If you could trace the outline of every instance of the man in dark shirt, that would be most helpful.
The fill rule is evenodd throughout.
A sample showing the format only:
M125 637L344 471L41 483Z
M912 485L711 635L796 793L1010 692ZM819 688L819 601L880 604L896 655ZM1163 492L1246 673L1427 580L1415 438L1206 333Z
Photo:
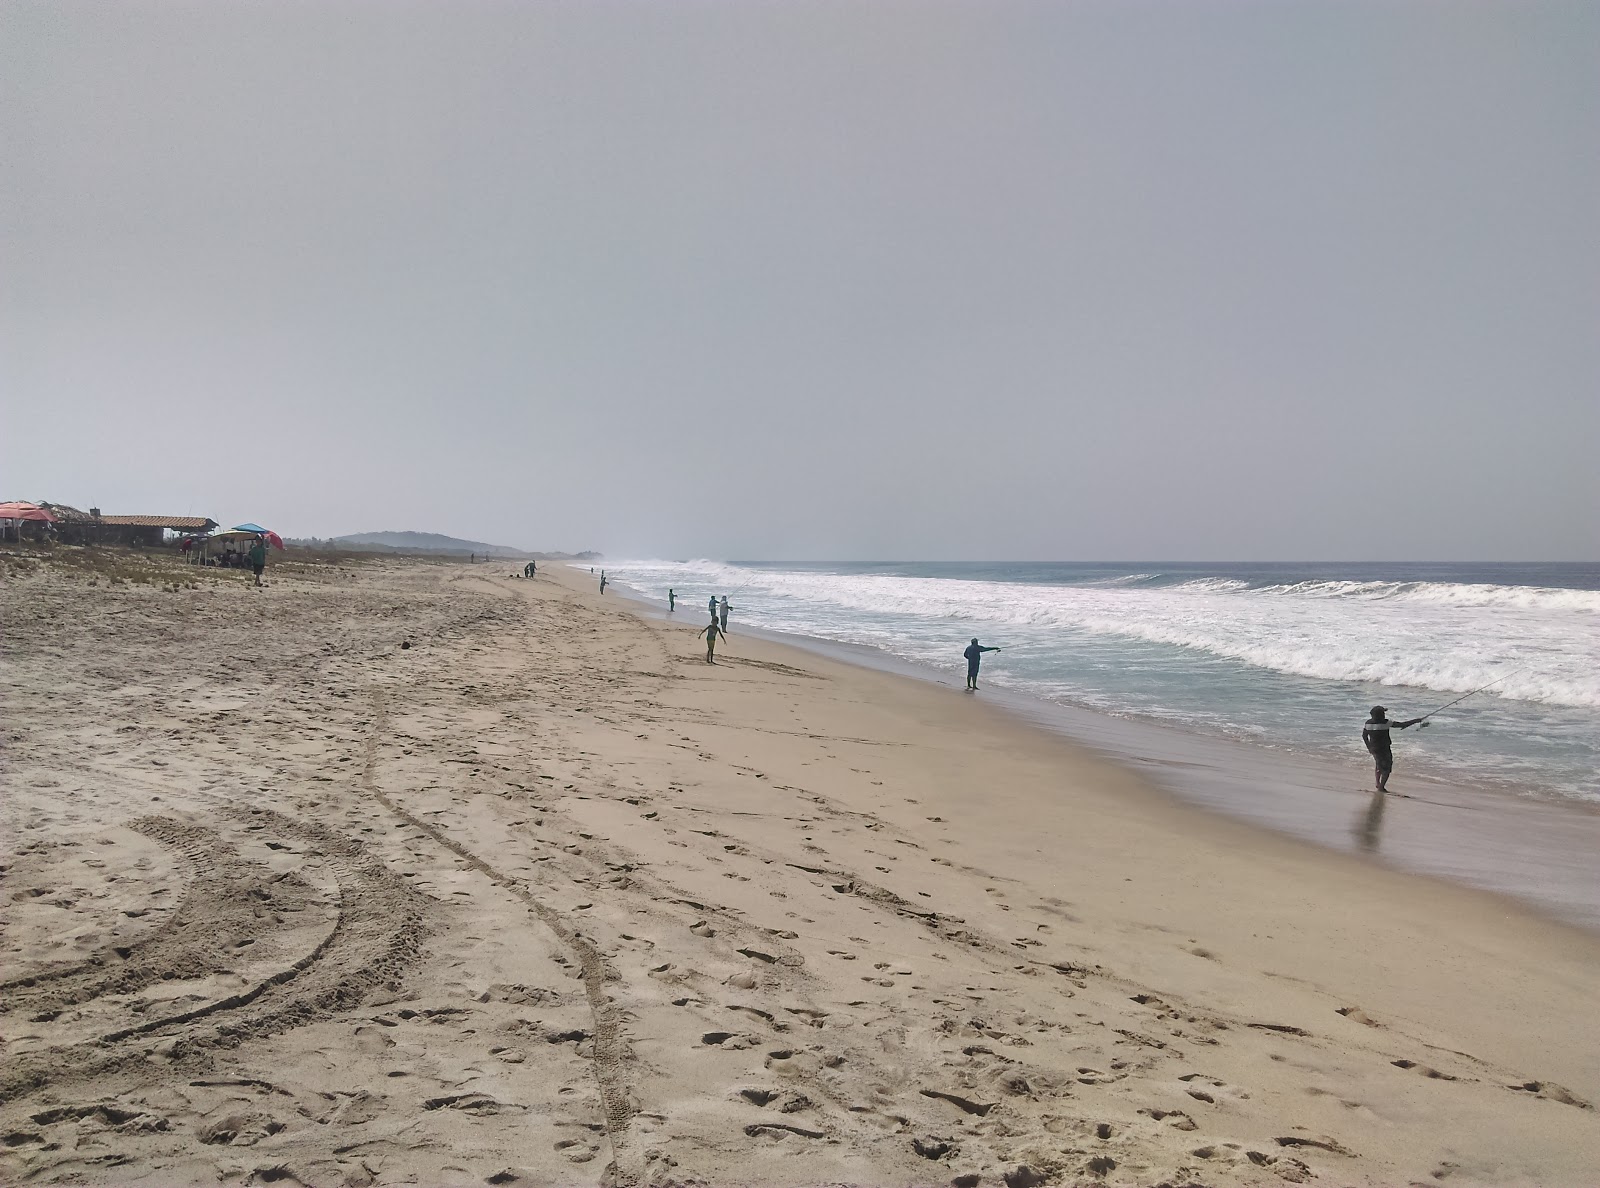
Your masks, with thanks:
M1388 780L1393 768L1393 758L1391 746L1391 729L1406 729L1424 722L1423 717L1402 721L1392 721L1386 718L1386 707L1374 706L1362 732L1362 740L1375 762L1375 787L1378 792L1385 793Z
M254 584L258 587L263 584L261 580L267 560L267 545L264 537L257 535L254 540L249 550L248 557L254 576Z
M980 646L978 639L974 637L964 653L968 663L967 682L966 689L975 691L977 687L977 678L983 653L1002 650L998 647Z

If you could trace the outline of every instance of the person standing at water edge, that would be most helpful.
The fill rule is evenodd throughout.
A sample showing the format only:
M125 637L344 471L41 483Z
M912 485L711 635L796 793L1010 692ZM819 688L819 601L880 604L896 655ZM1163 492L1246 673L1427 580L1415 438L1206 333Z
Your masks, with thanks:
M717 639L724 634L719 627L714 617L706 628L697 634L697 638L702 635L706 638L707 645L706 662L714 665L714 651Z
M604 594L607 583L607 578L605 573L602 569L600 576L599 588L600 594Z
M668 592L669 604L669 613L675 612L675 591L670 587Z
M975 691L977 687L977 679L980 667L982 653L1002 650L998 647L981 646L975 636L968 647L963 653L968 663L967 682L966 689Z
M712 621L715 621L718 617L718 607L716 595L712 595L708 601L708 607Z
M726 633L727 623L730 605L726 596L724 596L720 599L719 608L719 624L724 636Z
M267 545L264 536L256 535L249 551L248 557L254 576L254 584L258 587L263 585L261 578L267 561Z
M1362 732L1362 740L1375 762L1375 789L1381 793L1386 792L1386 786L1393 768L1393 758L1391 746L1391 728L1403 730L1423 722L1424 718L1416 718L1404 721L1392 721L1386 718L1386 707L1374 706Z

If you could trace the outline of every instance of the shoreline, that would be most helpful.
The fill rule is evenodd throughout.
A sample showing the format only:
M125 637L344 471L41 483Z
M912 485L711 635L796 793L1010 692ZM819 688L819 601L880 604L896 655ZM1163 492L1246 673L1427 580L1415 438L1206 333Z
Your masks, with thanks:
M1587 1185L1600 1161L1600 1073L1590 1056L1600 939L1496 895L1364 861L1184 802L1133 770L983 699L743 634L710 666L692 633L560 571L527 581L460 564L383 560L345 567L284 561L257 591L246 580L106 585L63 568L34 567L0 589L7 624L8 784L0 851L8 993L0 998L0 1178L7 1182L400 1184L809 1185L1212 1185Z
M1015 716L1129 768L1185 803L1338 852L1500 895L1564 923L1600 935L1600 876L1593 856L1600 853L1600 806L1549 795L1518 796L1501 789L1401 770L1386 799L1356 785L1371 774L1365 763L1342 764L1308 753L1262 747L1242 740L1206 735L1161 722L1070 705L988 683L982 698ZM952 690L958 687L954 673L906 660L872 647L743 625L740 633L851 664ZM620 581L607 584L666 623L674 621L661 601Z

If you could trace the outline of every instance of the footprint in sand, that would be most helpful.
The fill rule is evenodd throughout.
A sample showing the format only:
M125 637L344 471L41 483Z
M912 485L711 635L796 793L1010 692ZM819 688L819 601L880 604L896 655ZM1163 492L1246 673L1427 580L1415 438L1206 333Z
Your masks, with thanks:
M747 1034L715 1031L702 1034L701 1045L716 1047L731 1051L744 1050L755 1046L760 1042L758 1038Z
M597 1147L583 1139L568 1139L555 1143L553 1148L573 1163L583 1163L593 1160L599 1153Z
M1513 1091L1530 1093L1538 1097L1586 1110L1593 1110L1594 1106L1589 1102L1579 1097L1563 1087L1552 1082L1529 1081L1521 1084L1506 1086Z
M1395 1067L1409 1071L1413 1071L1431 1079L1446 1081L1455 1081L1460 1079L1452 1075L1444 1073L1432 1067L1406 1059L1400 1059L1389 1062Z

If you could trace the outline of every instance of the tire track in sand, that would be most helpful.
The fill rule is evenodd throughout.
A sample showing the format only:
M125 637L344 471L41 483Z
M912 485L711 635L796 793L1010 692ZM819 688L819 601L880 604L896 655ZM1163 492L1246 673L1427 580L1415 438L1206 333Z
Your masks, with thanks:
M309 951L234 994L209 1000L190 1010L131 1023L83 1041L48 1048L13 1059L0 1080L0 1103L8 1103L51 1083L101 1077L146 1063L145 1038L175 1028L170 1059L203 1067L212 1051L290 1030L354 1007L374 987L398 984L418 952L424 928L422 898L354 839L263 808L234 814L251 823L246 828L270 830L307 841L332 874L338 891L336 915L329 931ZM255 913L237 910L275 886L310 892L298 878L278 877L243 856L219 834L196 824L163 817L145 817L130 826L183 854L195 876L172 922L125 952L126 980L106 974L112 956L103 954L53 975L18 980L23 1002L58 993L61 1005L88 1002L164 980L164 975L194 976L216 967L218 944L235 940ZM215 891L230 880L243 892L243 906ZM257 917L254 935L267 936L272 928Z
M477 854L449 837L442 829L413 815L381 790L377 781L380 738L387 734L388 710L381 693L373 694L374 718L365 745L360 787L387 810L440 845L524 903L577 959L593 1022L591 1063L602 1102L606 1130L612 1149L612 1160L603 1181L610 1188L632 1188L645 1182L643 1163L631 1131L635 1110L623 1073L626 1043L622 1035L620 1014L605 989L606 982L620 979L591 940L569 924L564 917L534 895L524 881L502 873Z

